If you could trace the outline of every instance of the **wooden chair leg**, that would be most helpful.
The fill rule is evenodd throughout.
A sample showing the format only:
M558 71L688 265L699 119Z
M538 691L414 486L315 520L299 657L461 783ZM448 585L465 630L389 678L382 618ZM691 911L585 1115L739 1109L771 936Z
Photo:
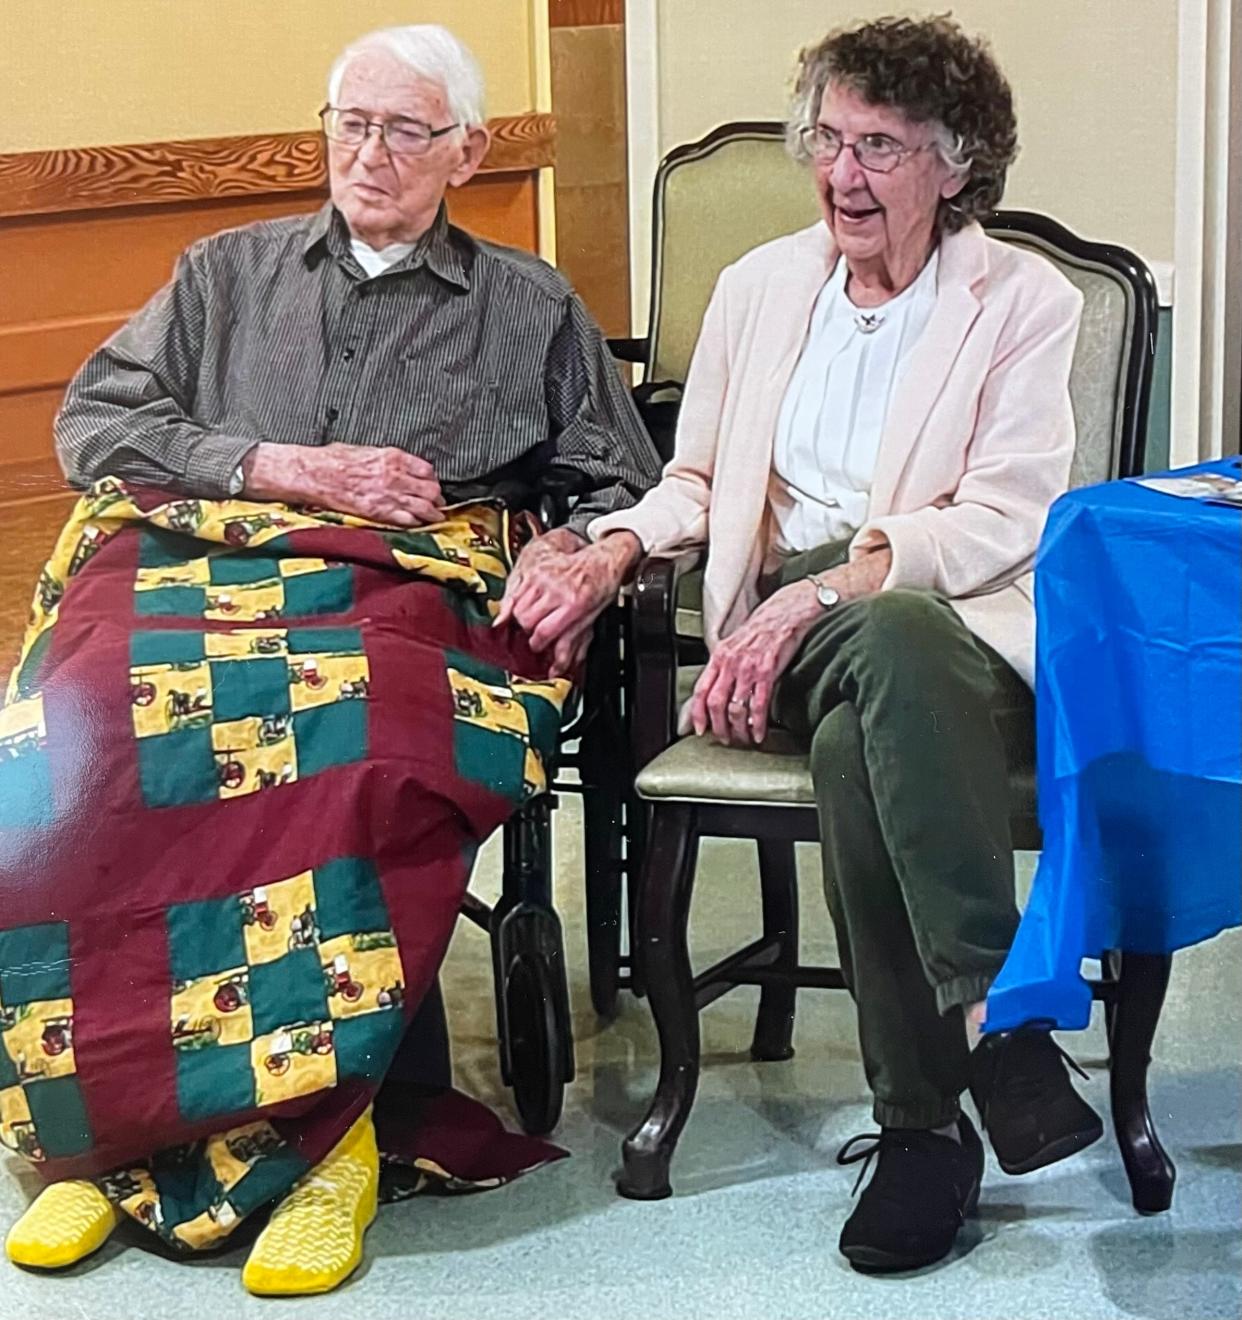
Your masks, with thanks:
M793 970L798 966L799 920L795 844L787 840L759 839L758 843L764 938L780 940L780 953L772 967ZM791 1059L795 1052L792 1044L797 988L793 984L769 983L762 988L750 1055L755 1061L781 1061Z
M687 927L698 846L697 824L694 809L683 804L663 803L652 809L643 869L638 917L638 940L634 951L660 1040L661 1060L658 1087L645 1117L623 1142L623 1171L617 1185L621 1196L650 1201L670 1196L669 1167L678 1140L694 1102L700 1065L698 1012L687 942Z
M1176 1171L1157 1134L1150 1114L1147 1092L1147 1075L1151 1057L1151 1048L1167 988L1173 956L1114 953L1109 956L1117 986L1110 1033L1110 1097L1114 1128L1131 1188L1133 1206L1143 1214L1167 1210L1171 1203Z

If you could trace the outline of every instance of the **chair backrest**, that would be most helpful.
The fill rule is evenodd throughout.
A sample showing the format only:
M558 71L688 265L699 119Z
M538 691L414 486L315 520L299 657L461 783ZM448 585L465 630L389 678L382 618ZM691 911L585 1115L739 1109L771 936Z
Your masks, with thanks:
M684 381L701 320L719 272L753 246L811 224L821 212L809 177L786 153L780 123L738 123L721 126L697 142L674 149L657 172L653 203L652 302L647 344L646 379ZM997 211L984 224L990 236L1025 247L1054 263L1084 294L1083 316L1071 371L1070 390L1078 437L1070 484L1082 485L1142 471L1157 322L1155 279L1140 258L1123 248L1081 239L1056 221L1029 212Z
M1155 354L1158 306L1154 277L1140 258L1122 247L1083 240L1053 219L1030 212L998 210L984 224L989 235L1028 249L1051 261L1083 294L1084 306L1070 374L1070 395L1078 434L1069 483L1071 487L1139 474L1143 469L1150 390Z
M735 123L718 128L699 141L676 148L663 160L654 183L652 301L645 379L684 381L704 313L719 272L758 244L813 224L820 211L810 177L785 152L783 130L779 123Z

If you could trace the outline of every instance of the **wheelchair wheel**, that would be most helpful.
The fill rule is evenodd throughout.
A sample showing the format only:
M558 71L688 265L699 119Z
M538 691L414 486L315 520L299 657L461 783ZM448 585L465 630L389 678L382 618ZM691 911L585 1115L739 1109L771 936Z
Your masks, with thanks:
M522 1126L529 1135L543 1136L552 1131L559 1119L563 1107L564 1085L562 1075L560 1038L562 1031L556 1008L557 1002L550 965L537 951L518 954L508 968L503 989L509 1036L511 1083Z

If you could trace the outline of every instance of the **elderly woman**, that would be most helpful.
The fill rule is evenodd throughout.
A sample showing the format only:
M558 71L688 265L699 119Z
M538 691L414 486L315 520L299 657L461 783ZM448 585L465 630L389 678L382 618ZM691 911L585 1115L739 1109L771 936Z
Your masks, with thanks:
M722 274L710 303L686 386L674 457L659 484L637 506L593 521L592 538L629 537L631 556L707 544L703 618L710 656L687 712L696 733L739 745L762 741L773 718L807 739L821 824L826 892L852 994L879 1135L874 1175L841 1233L841 1250L859 1270L912 1269L943 1257L977 1198L984 1165L982 1143L958 1102L968 1086L1003 1170L1020 1174L1064 1157L1100 1136L1100 1120L1075 1093L1049 1033L1031 1029L968 1046L1016 928L1007 797L1007 749L1031 744L1034 613L1030 571L1047 508L1066 486L1075 433L1067 385L1082 300L1047 261L986 237L978 222L999 202L1017 141L1010 89L987 49L947 19L884 19L835 32L802 54L788 138L793 154L810 163L824 221L753 250ZM588 594L549 618L557 631L582 626L601 602Z

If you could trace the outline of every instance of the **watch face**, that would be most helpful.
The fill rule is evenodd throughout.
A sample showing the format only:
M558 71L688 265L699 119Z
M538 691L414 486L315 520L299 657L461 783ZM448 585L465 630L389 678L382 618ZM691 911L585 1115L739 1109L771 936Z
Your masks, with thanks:
M817 599L823 607L828 608L838 604L841 598L838 590L831 586L812 579L815 583Z

